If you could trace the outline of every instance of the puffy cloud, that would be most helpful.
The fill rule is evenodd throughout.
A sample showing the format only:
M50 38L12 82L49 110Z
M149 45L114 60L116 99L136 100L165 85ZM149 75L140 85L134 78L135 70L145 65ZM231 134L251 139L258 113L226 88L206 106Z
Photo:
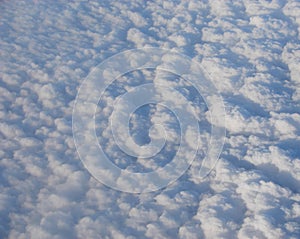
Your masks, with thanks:
M294 0L284 1L275 0L269 1L168 1L73 1L68 3L57 1L34 1L13 0L1 1L0 20L1 49L0 118L0 238L209 238L300 238L300 200L299 101L300 97L299 64L299 2ZM174 74L161 71L142 70L120 76L107 90L98 105L96 116L96 129L99 143L107 154L117 166L132 172L149 172L169 163L178 149L180 138L180 123L172 113L164 107L154 105L138 110L131 115L129 130L137 146L161 138L150 125L162 124L166 132L166 145L160 153L151 159L129 156L122 152L112 137L109 122L116 98L143 83L153 82L165 101L174 101L178 108L197 113L201 136L200 152L191 168L177 181L156 192L145 194L129 194L115 191L101 184L88 173L77 154L72 135L72 109L78 89L83 80L97 64L116 53L131 47L160 46L180 51L200 63L225 100L227 138L220 160L211 174L202 180L197 177L201 166L201 160L210 138L209 110L204 101L190 84ZM195 150L197 132L190 127L186 133L188 146ZM115 178L117 183L133 188L137 186L129 180L122 180L105 169L102 174ZM192 70L174 58L170 57L163 60L174 62L169 67ZM129 63L133 66L138 64L140 59L130 59ZM107 70L103 77L110 77L114 72ZM169 87L169 91L159 89L159 84ZM183 158L189 157L190 151L183 151ZM88 109L81 108L83 114Z

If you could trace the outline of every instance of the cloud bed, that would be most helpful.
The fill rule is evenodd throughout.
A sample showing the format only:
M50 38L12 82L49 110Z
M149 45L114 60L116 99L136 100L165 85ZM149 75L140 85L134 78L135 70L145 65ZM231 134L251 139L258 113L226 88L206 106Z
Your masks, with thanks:
M237 238L299 238L300 234L300 66L300 5L298 1L261 0L255 1L133 1L29 1L0 1L0 115L0 238ZM199 160L177 181L162 190L146 194L128 194L112 190L95 180L84 167L77 154L72 135L72 109L79 86L90 71L102 61L120 51L145 46L162 47L179 51L200 62L220 92L225 102L227 129L226 143L215 170L204 181L197 178ZM156 73L152 71L137 71L121 77L105 93L104 101L99 102L98 131L99 141L118 166L133 171L153 170L169 162L178 146L178 123L170 111L162 107L151 105L134 114L131 120L132 137L141 144L149 140L148 130L153 123L162 123L168 130L167 143L162 153L152 160L126 156L117 147L107 127L114 99L119 95L134 88L138 84L152 80ZM192 106L203 117L200 122L203 146L209 138L209 123L205 115L207 109L201 97L195 94L194 89L177 77L160 72L161 76L154 79L170 87L176 87L190 101ZM172 91L163 97L172 98Z

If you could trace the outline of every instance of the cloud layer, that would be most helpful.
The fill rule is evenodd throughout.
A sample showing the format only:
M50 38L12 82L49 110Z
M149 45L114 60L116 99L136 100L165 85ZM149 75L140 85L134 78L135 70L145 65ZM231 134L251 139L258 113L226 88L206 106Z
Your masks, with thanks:
M250 238L300 238L300 86L299 75L300 53L299 32L300 27L299 2L295 0L283 1L276 0L240 1L144 1L33 1L14 0L0 2L0 115L0 238L7 238ZM200 160L196 160L193 165L178 181L157 192L145 194L128 194L112 190L95 180L84 167L77 154L72 135L72 109L79 86L90 71L105 59L121 51L144 46L162 47L179 51L200 62L223 97L225 102L227 129L226 143L215 170L206 178L200 180L197 176ZM168 130L168 142L162 153L151 161L127 156L118 149L106 126L112 110L112 104L117 96L133 88L142 82L153 80L156 71L139 71L121 77L106 93L103 101L99 103L99 142L105 146L106 153L112 156L116 165L134 171L152 170L169 162L178 146L178 123L170 111L160 106L150 106L133 115L131 122L132 135L136 142L145 143L148 139L148 130L153 123L163 123ZM209 139L209 121L205 115L207 109L201 97L195 94L194 89L174 76L163 75L162 79L168 86L177 88L188 100L201 117L201 136L204 143Z

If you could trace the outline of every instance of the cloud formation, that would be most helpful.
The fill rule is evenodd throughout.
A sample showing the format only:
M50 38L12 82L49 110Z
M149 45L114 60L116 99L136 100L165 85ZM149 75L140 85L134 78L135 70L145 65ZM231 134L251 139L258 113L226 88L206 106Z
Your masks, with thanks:
M218 238L300 238L300 150L300 87L299 2L295 0L281 1L214 1L84 1L34 1L13 0L0 2L0 67L0 238ZM200 180L197 175L201 160L195 160L192 166L178 181L159 191L147 194L129 194L115 191L99 183L86 171L77 154L72 135L72 109L79 86L91 70L105 59L121 51L144 46L164 47L183 53L200 62L225 100L227 129L226 144L214 171L207 178ZM178 146L178 127L175 116L164 107L150 106L133 115L131 125L133 138L139 143L145 143L149 136L149 129L153 123L163 123L168 130L168 141L161 154L151 160L127 156L117 147L107 127L115 98L143 82L164 80L169 87L177 87L201 117L200 126L203 145L207 142L210 122L205 115L207 110L202 98L196 95L194 89L180 79L165 74L163 78L155 78L156 71L137 71L123 76L108 89L98 107L98 137L106 152L119 167L134 171L153 170L170 162ZM164 98L174 98L174 92L169 92Z

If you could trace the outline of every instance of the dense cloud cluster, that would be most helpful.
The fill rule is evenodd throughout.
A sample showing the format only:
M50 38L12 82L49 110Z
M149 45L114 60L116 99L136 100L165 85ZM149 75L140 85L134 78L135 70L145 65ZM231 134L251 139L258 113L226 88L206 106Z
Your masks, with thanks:
M13 0L0 2L0 212L0 238L163 238L300 238L300 45L299 41L300 23L300 2L292 0L184 1L61 1L50 1ZM80 85L89 72L101 62L116 53L133 48L146 46L161 47L178 51L201 63L207 74L220 92L225 102L227 135L224 149L214 171L204 179L197 177L201 161L196 159L192 166L180 179L169 186L156 192L144 194L129 194L116 191L105 186L94 179L84 167L77 154L72 135L72 111L75 98ZM150 142L148 131L154 123L163 124L167 130L167 143L161 154L150 160L127 156L118 149L107 127L114 99L142 82L153 80L178 89L191 103L191 107L203 117L199 120L204 152L209 135L209 123L205 116L207 109L201 96L195 95L194 89L177 77L160 73L160 77L155 78L156 71L134 71L119 78L105 93L103 101L99 102L99 113L96 118L99 141L118 166L133 171L145 172L166 164L171 161L178 146L179 129L176 117L164 107L152 105L142 108L133 115L130 124L132 135L136 142L143 144ZM174 98L174 92L168 92L164 98Z

